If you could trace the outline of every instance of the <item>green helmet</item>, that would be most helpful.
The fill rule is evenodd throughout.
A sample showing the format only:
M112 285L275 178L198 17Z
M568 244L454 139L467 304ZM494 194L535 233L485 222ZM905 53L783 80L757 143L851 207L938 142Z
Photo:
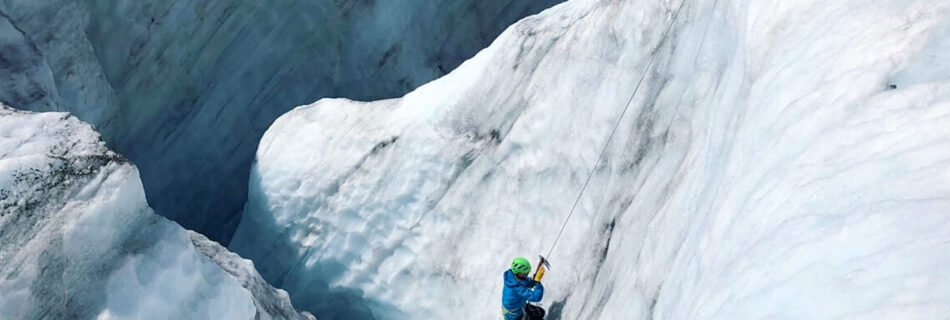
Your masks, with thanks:
M531 270L531 264L526 258L522 257L517 257L512 261L511 266L511 271L515 274L528 274Z

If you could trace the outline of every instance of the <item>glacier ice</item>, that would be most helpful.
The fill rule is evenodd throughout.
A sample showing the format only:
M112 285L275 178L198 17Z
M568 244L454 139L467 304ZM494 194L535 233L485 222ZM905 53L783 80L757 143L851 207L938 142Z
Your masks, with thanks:
M13 0L0 2L0 69L0 100L17 108L38 111L68 111L95 126L112 148L130 158L140 168L150 205L159 213L224 244L230 240L246 198L248 172L258 140L270 123L291 108L324 97L375 99L397 96L448 71L489 43L504 28L525 15L532 14L562 0L484 0L390 1L341 0L327 1L283 0L271 1Z
M242 287L248 290L255 297L254 304L257 309L261 310L255 320L286 319L315 320L314 316L307 312L298 313L293 306L286 291L274 288L265 281L256 270L253 263L229 251L219 244L198 233L188 230L187 234L195 248L202 254L208 257L225 271L239 281Z
M312 314L295 312L285 293L265 285L249 262L153 213L146 203L143 188L136 169L121 156L107 149L92 127L65 113L31 113L0 106L0 314L6 319L313 319Z
M950 2L914 0L687 1L668 38L659 37L682 1L613 1L579 0L565 3L514 24L489 47L447 75L400 98L370 102L327 98L284 114L263 134L252 169L245 213L229 248L256 262L263 277L288 291L296 307L347 316L393 319L449 318L460 315L473 319L499 318L501 275L511 257L546 253L590 170L594 177L551 257L554 269L547 275L545 304L554 319L739 319L762 318L819 319L927 319L950 312L950 136ZM600 165L592 169L611 129L634 91L641 74L646 76ZM652 68L644 71L653 52L657 58Z

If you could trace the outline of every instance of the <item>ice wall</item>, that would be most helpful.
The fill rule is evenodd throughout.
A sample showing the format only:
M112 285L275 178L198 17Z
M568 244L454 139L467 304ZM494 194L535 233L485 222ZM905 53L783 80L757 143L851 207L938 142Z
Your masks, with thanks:
M293 0L258 1L8 0L0 2L0 83L0 100L20 109L68 111L95 125L114 149L130 158L140 169L150 204L161 214L226 244L236 226L245 199L249 167L260 137L274 119L293 107L325 97L347 97L357 99L377 99L397 96L447 72L487 44L507 26L522 17L539 11L561 0L439 0L435 1Z
M64 113L27 113L0 105L0 314L7 319L313 319L312 315L298 313L289 302L286 293L245 279L260 278L248 262L222 249L215 251L213 243L194 244L181 227L153 213L146 203L143 188L136 169L122 157L108 150L90 126Z
M374 317L384 319L456 318L499 319L502 274L511 258L546 253L590 170L594 177L551 257L555 268L547 276L544 302L554 319L745 319L768 318L819 319L925 319L950 312L950 226L950 7L948 2L921 0L763 1L689 0L666 39L661 36L681 1L576 1L565 3L517 23L488 48L446 76L400 98L367 103L328 98L281 116L262 138L251 174L247 210L230 247L257 262L263 277L288 291L298 308L342 312L341 318ZM629 100L631 105L601 163L594 167L601 148ZM653 67L645 71L655 51Z

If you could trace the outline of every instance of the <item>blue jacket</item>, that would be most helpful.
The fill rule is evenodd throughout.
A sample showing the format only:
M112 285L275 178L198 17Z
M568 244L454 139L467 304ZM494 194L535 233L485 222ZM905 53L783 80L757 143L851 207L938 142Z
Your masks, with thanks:
M506 320L514 320L519 318L524 312L523 308L528 301L535 302L541 301L543 294L543 286L540 282L536 282L531 279L520 280L515 276L511 270L507 270L504 274L504 287L502 296L503 312Z

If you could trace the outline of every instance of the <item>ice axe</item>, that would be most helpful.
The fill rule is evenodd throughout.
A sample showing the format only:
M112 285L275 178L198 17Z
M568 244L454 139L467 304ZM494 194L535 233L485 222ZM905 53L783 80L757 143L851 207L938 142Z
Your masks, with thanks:
M537 282L540 282L543 277L545 273L545 269L551 269L550 265L547 259L539 254L539 260L538 265L532 279Z

